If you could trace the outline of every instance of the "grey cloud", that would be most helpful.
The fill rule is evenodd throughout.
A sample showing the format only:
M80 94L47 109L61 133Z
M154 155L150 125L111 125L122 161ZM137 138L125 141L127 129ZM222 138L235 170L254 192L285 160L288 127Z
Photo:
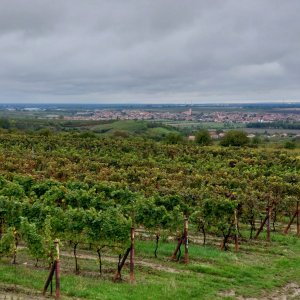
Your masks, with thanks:
M5 102L39 101L138 102L183 102L190 99L195 102L208 101L278 100L282 99L299 100L300 61L299 57L300 45L300 20L297 14L300 10L300 2L296 0L264 0L242 1L233 0L197 1L164 0L160 1L130 0L126 1L58 0L1 0L0 8L0 101Z

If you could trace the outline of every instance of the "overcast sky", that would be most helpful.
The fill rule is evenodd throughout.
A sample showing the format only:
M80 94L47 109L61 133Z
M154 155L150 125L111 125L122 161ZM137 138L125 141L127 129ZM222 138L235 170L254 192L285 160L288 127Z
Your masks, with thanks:
M300 101L300 0L290 0L139 0L0 0L0 102L36 102L135 103L185 103L257 101Z

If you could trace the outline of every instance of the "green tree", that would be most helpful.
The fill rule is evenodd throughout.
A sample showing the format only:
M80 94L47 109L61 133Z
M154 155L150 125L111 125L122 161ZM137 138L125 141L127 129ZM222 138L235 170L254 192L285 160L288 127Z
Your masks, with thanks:
M181 134L177 133L169 133L166 137L166 139L167 143L172 144L178 144L182 142L183 140L183 138Z
M292 141L286 141L284 144L284 148L287 149L295 149L296 147L296 143Z
M249 143L249 139L244 131L236 130L231 130L227 132L226 132L224 137L220 143L223 146L244 146L248 144Z
M254 145L258 145L262 143L262 142L261 138L257 135L255 135L255 136L252 140L252 144Z
M203 130L198 131L195 136L195 139L196 143L203 146L210 145L212 141L211 137L208 131L208 130L203 129Z
M11 128L11 124L9 120L5 118L0 118L0 128L6 129L10 129Z

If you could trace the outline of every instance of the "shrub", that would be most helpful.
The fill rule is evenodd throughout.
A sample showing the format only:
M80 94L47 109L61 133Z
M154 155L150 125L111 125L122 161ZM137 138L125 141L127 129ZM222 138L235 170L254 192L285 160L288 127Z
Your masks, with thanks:
M182 142L183 140L182 134L181 136L179 133L169 133L166 137L166 139L167 143L172 144L177 144Z
M195 138L196 143L203 146L211 144L211 137L208 131L209 130L201 130L197 132Z
M223 146L243 146L248 144L249 143L249 139L244 131L235 130L231 130L226 133L220 144Z
M296 147L296 143L292 141L286 141L284 145L284 148L287 149L295 149Z

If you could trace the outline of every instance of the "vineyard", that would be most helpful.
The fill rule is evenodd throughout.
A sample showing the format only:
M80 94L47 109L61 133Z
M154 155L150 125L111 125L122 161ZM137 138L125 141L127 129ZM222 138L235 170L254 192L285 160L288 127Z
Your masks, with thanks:
M0 290L15 285L41 292L56 256L55 241L59 239L61 270L61 295L67 299L74 297L92 299L208 299L244 299L248 296L276 295L269 291L284 288L288 283L299 284L300 252L300 152L296 150L240 147L199 146L194 143L169 144L165 142L158 142L142 137L100 137L71 133L33 133L2 131L0 137ZM133 277L133 265L129 263L129 256L135 263ZM135 234L133 247L133 229Z

